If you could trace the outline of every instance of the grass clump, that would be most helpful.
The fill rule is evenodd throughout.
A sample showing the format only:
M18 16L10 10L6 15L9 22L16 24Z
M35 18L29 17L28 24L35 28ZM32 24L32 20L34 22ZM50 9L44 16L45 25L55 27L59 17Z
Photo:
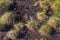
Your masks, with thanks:
M26 25L28 29L32 30L36 28L38 24L38 21L34 19L32 19L28 21Z
M43 26L42 24L42 28L41 26L39 30L37 31L42 34L40 35L46 36L50 36L52 32L52 29L54 29L50 26L46 24L44 24Z
M47 24L51 26L56 29L58 24L58 19L59 21L58 17L51 17L47 22Z
M0 18L3 22L8 24L12 23L13 20L14 22L14 16L13 12L5 12Z
M38 20L45 22L46 22L48 17L46 16L44 12L40 13L37 13L37 16Z
M2 21L0 19L0 29L3 29L4 28L6 24Z
M12 39L16 39L16 38L18 31L14 29L10 30L7 34L7 37Z
M4 28L7 24L8 25L15 23L13 22L14 20L14 16L12 12L5 12L0 18L0 28Z
M45 38L41 38L40 40L47 40Z
M24 27L24 24L21 22L14 24L14 28L19 31L20 30Z

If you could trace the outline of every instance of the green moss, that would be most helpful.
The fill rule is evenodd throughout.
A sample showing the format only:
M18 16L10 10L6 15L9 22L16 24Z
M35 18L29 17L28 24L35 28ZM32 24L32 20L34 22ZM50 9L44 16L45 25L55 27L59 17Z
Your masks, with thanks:
M58 27L60 27L60 21L59 19L57 25L58 23Z
M10 0L0 0L0 3L6 2Z
M0 29L6 26L5 25L5 24L1 19L0 17Z
M8 2L4 2L2 3L4 10L8 10L9 3Z
M0 24L0 29L3 29L5 26L5 24Z
M0 0L1 5L2 3L2 7L4 10L8 10L9 2L9 0Z
M0 0L0 3L4 2L4 0Z

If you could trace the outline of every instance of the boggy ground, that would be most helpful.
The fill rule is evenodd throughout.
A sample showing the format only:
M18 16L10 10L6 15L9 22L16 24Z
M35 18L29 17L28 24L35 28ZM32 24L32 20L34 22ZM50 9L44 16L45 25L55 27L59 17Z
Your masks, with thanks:
M60 40L60 31L59 33L60 29L59 30L60 26L60 17L59 19L60 15L59 10L60 12L59 8L60 7L59 2L60 1L56 1L56 3L53 2L55 1L50 0L52 1L48 0L47 1L41 0L9 0L7 1L5 0L5 2L2 0L2 2L0 2L0 22L1 20L0 24L1 28L0 26L0 40ZM6 2L8 2L8 4L3 4ZM58 8L55 6L59 6Z

